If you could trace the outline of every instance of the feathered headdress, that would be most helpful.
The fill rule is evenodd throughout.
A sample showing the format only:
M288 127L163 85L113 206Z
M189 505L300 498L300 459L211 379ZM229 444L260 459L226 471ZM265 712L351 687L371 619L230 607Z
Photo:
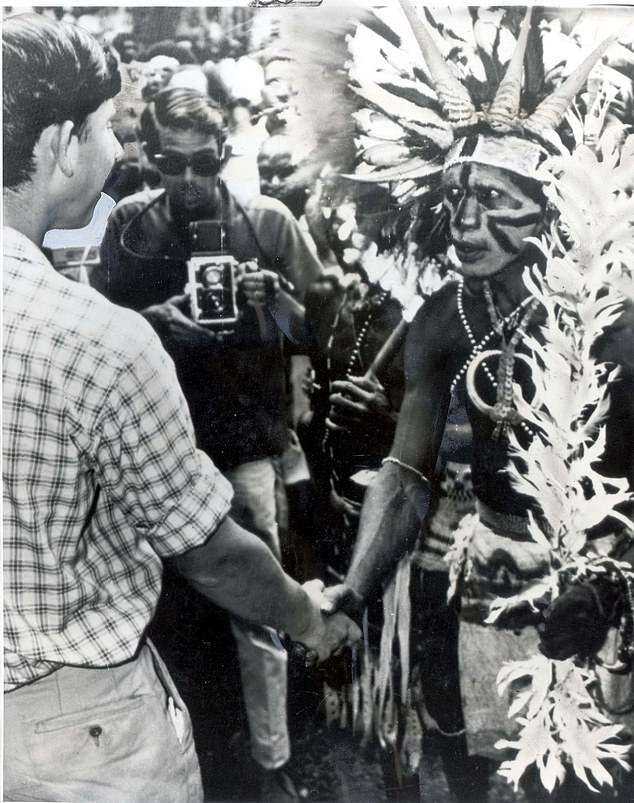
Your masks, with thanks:
M357 121L369 136L359 141L366 172L357 172L354 177L357 181L388 182L434 178L449 166L465 161L476 161L532 177L545 156L559 149L560 142L556 131L574 98L583 85L593 67L614 40L611 36L593 50L559 87L528 115L520 107L524 60L531 24L531 10L526 11L514 52L492 101L477 108L466 86L457 79L410 0L399 0L423 59L428 81L423 81L416 67L411 81L403 69L395 86L379 69L373 82L352 71L353 89L372 107L357 116ZM386 63L393 67L396 60L388 48L381 48ZM390 147L377 147L376 138L389 140ZM362 43L351 41L352 54Z

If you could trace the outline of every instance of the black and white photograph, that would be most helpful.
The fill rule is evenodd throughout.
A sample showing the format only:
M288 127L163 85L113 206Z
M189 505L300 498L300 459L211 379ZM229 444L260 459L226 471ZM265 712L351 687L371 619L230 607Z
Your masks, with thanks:
M2 242L3 694L1 800L71 803L629 803L634 800L634 5L431 5L415 0L220 0L214 5L5 5L2 10L3 167Z

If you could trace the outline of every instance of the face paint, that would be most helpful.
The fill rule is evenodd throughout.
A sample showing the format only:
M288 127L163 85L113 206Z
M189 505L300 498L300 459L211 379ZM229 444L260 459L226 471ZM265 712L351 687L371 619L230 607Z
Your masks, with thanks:
M461 265L460 270L465 276L484 277L493 275L518 258L526 246L525 238L536 235L542 224L544 209L538 184L501 168L470 162L452 166L443 175L444 207L449 219L450 239Z

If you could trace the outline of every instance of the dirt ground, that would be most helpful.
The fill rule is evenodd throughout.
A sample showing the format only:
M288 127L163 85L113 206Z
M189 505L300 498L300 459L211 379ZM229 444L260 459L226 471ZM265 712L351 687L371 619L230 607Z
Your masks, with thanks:
M166 590L151 635L160 650L191 713L202 772L207 803L257 803L257 769L250 757L246 718L241 699L236 649L226 613L204 602L181 581L166 577ZM299 790L304 789L308 803L411 803L450 803L451 799L440 760L432 741L428 745L419 776L401 785L393 768L393 761L374 746L363 748L358 737L337 726L326 728L323 706L323 680L318 671L306 668L301 656L291 656L289 663L288 718L292 744L291 774ZM520 803L525 798L514 795L502 778L495 779L487 803Z
M246 716L242 704L236 647L226 613L206 602L179 579L166 576L165 589L150 635L158 646L190 711L203 777L206 803L258 803L257 767L250 757ZM304 789L307 803L452 803L437 745L432 737L426 737L424 755L419 775L405 783L399 780L393 761L374 745L363 748L358 737L337 726L326 727L323 698L323 676L315 669L307 669L302 656L291 653L289 665L288 719L292 745L292 756L289 769L298 789ZM616 796L582 792L557 798L557 803L614 803L631 803L634 799L634 773L630 773L628 791ZM492 773L486 803L527 803L522 792L516 794L503 778ZM465 794L470 784L466 781L461 800L482 803L483 799Z

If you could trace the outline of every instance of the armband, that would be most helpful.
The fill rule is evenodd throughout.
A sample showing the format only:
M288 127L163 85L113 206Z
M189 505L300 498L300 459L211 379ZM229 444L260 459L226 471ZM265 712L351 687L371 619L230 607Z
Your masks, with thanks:
M417 469L403 462L397 458L389 456L382 460L382 465L389 463L393 463L406 470L414 474L423 482L429 486L431 484L427 477L421 472Z

